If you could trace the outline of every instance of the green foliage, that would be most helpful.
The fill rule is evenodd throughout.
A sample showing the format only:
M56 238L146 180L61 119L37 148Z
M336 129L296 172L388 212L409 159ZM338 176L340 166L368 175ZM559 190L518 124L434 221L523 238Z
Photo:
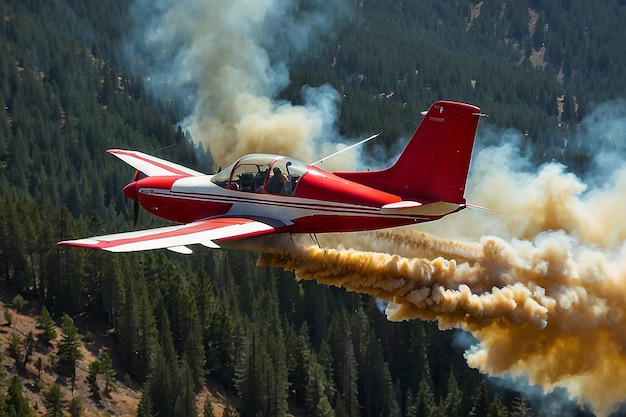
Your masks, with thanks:
M48 343L56 339L57 335L54 322L51 317L46 307L47 306L43 306L38 320L39 325L43 328L43 332L41 337L44 341Z
M66 414L64 412L67 407L69 402L65 399L63 394L59 386L55 382L49 390L44 393L43 402L44 406L46 407L46 411L45 415L48 417L62 417Z
M174 416L182 416L197 417L198 413L197 413L195 385L194 376L186 354L181 358L180 365L179 383L180 388L176 400Z
M62 322L61 327L63 332L62 339L59 343L57 352L58 358L58 363L60 372L69 373L72 383L72 391L73 389L76 377L76 370L77 362L83 358L83 354L80 350L80 343L78 335L78 330L74 323L73 319L66 314L61 317Z
M16 332L12 332L9 338L9 342L8 349L9 354L15 361L16 367L22 367L23 363L24 347L24 340Z
M481 382L475 395L473 399L473 405L470 414L472 416L485 416L488 414L490 405L486 384L483 382Z
M215 413L213 409L212 401L211 400L210 395L207 394L207 395L204 402L203 409L203 417L215 417Z
M4 311L4 318L7 326L10 327L13 325L13 315L10 310L6 309Z
M43 361L42 357L38 357L34 364L34 365L37 370L37 382L40 382L41 380L41 372L43 368Z
M305 409L308 416L323 417L335 417L335 413L331 405L331 399L329 395L332 391L330 386L331 382L326 377L323 367L315 361L311 360L308 366L306 378L307 384L305 388Z
M69 411L71 417L80 417L84 415L85 411L85 407L83 399L79 397L75 396L69 401L68 409L68 413Z
M7 417L26 417L35 416L27 400L23 395L20 381L18 376L12 376L4 401L4 410Z
M415 405L409 417L433 417L439 415L439 410L435 400L427 378L423 378L420 383L416 396Z
M508 417L509 415L507 409L503 404L499 396L495 396L489 407L489 411L488 412L487 417Z
M221 304L217 304L213 310L209 313L203 334L206 358L205 363L207 369L213 377L222 382L222 384L227 385L232 381L234 373L235 349L235 324L233 318Z
M104 390L106 395L115 390L116 386L114 382L114 379L116 375L116 372L113 367L113 363L108 353L103 351L100 357L100 362L101 366L100 373L104 376L105 382L105 386Z
M28 301L24 299L22 295L18 294L14 296L11 302L18 312L25 308L28 304Z
M25 349L24 356L23 367L24 369L29 362L30 362L34 347L35 341L34 335L32 331L29 331L25 337L23 343L24 341L24 351Z
M99 360L95 360L89 364L89 372L87 378L87 380L92 398L96 404L100 404L101 400L100 388L98 384L98 376L102 371L102 364Z
M239 415L233 406L229 405L227 405L224 410L222 417L239 417Z
M534 415L531 407L527 403L523 396L518 396L513 402L511 408L511 417L529 417Z
M149 380L147 382L143 384L141 400L140 400L137 411L137 417L154 417L153 410L153 406L151 401L152 397L152 392Z
M447 392L445 397L444 397L440 406L442 414L446 416L452 417L459 416L462 398L463 393L458 386L457 380L454 376L453 372L450 373L447 385Z

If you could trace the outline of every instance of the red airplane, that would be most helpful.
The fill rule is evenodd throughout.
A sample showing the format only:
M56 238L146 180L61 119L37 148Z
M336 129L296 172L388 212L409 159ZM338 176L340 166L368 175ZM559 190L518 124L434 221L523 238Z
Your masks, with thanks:
M215 249L230 241L278 233L317 233L362 231L400 226L435 220L466 207L464 192L477 125L481 113L477 106L440 100L432 105L396 162L384 170L356 172L329 172L297 160L282 156L265 154L249 154L214 175L208 175L137 151L115 150L108 151L136 169L135 179L123 189L124 194L135 202L134 216L136 221L139 204L152 215L181 224L172 226L59 242L63 245L119 252L127 252L164 248L186 254L193 252L186 245L201 244ZM140 179L140 172L147 176Z

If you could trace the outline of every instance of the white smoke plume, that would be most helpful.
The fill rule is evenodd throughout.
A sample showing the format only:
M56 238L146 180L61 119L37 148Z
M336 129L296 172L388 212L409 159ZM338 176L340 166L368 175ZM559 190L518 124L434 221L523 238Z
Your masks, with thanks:
M132 45L133 56L144 74L148 74L154 92L175 93L183 96L190 107L188 116L180 124L190 132L194 141L209 148L216 164L227 165L246 153L276 153L296 157L309 163L337 150L335 143L338 138L336 126L340 94L330 86L305 87L301 93L304 104L298 105L276 100L276 96L289 84L288 64L311 46L313 41L331 30L334 23L346 15L348 9L344 0L321 1L275 0L163 0L157 1L137 0L133 7L137 28L137 36ZM353 163L341 167L345 169L353 169Z
M470 332L479 341L465 352L467 363L485 374L523 379L549 392L560 387L566 388L571 398L588 405L600 416L606 416L626 399L626 279L626 224L623 213L626 202L626 169L617 162L624 153L617 144L626 143L626 112L624 102L614 102L597 108L583 123L582 136L575 139L593 149L594 144L613 143L610 154L598 150L591 170L582 178L570 173L559 163L549 163L536 170L520 155L516 145L520 135L483 128L481 135L495 135L500 145L478 149L473 160L468 188L469 200L493 209L495 213L469 210L420 227L440 237L408 228L369 234L336 235L323 238L324 248L297 246L262 254L258 263L294 270L298 279L314 279L319 282L373 295L389 302L386 314L390 320L420 319L437 321L441 329L459 328Z

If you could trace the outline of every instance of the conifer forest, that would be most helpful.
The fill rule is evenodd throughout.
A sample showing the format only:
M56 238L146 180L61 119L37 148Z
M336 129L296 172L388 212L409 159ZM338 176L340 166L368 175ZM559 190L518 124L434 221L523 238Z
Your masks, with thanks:
M439 320L389 321L377 298L297 277L292 270L258 265L259 253L235 249L214 250L197 245L189 257L164 250L120 254L57 246L58 241L132 230L133 206L120 190L133 179L134 170L105 152L112 148L137 150L207 173L213 173L241 155L227 146L246 110L259 100L277 113L303 110L307 121L319 115L333 140L353 142L382 131L381 137L362 146L363 161L384 165L400 152L396 142L411 134L421 119L420 113L437 100L461 101L479 106L490 117L480 120L479 139L489 132L515 132L529 172L552 162L581 177L595 169L597 149L610 149L614 158L620 158L625 127L592 141L586 123L604 103L611 103L617 119L626 120L626 0L533 0L469 1L457 0L282 0L246 1L190 0L149 2L140 0L1 0L0 87L4 105L0 106L0 299L5 307L0 334L0 416L122 415L110 403L111 394L125 386L137 393L130 416L273 416L380 417L601 415L594 403L569 395L558 384L543 392L537 385L522 388L469 366L465 356L474 336L461 329L440 330ZM16 314L33 316L37 325L27 332L16 331ZM139 230L166 224L144 212L139 215ZM613 416L626 415L618 401L604 411ZM220 76L232 69L236 91ZM94 359L86 359L82 346L96 350ZM260 145L246 151L274 153ZM320 150L313 161L333 152ZM55 376L44 380L42 371Z

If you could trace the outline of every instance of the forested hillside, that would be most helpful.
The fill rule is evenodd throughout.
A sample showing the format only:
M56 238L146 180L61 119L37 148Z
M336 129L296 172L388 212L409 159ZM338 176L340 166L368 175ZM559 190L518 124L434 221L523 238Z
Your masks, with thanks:
M70 318L84 317L107 327L116 338L117 384L131 382L143 388L137 416L180 416L211 415L197 406L206 402L196 396L209 381L220 384L232 402L223 415L384 416L541 415L521 393L496 387L467 365L453 331L439 331L436 323L416 320L390 323L371 297L296 279L292 272L256 267L257 254L242 251L195 248L192 257L160 251L123 255L57 247L59 240L131 229L132 205L120 190L131 180L134 171L106 153L111 148L138 149L208 173L213 167L210 149L193 141L179 125L191 113L188 98L158 88L142 70L148 61L137 52L128 60L129 40L137 36L137 3L130 0L4 0L0 5L0 86L4 103L0 108L0 291L5 303L22 296L36 315L46 311L69 332L63 339L76 337ZM626 96L625 1L496 1L341 1L343 8L332 29L319 32L309 46L286 62L290 81L268 99L302 104L301 86L329 84L341 95L336 129L341 137L360 137L384 130L387 144L411 131L419 121L419 113L436 99L460 100L480 106L490 117L485 123L522 132L537 164L556 158L578 171L585 168L592 144L577 141L578 124L596 104ZM19 388L10 376L33 377L38 365L28 362L33 341L8 329L1 343L11 345L17 359L4 358L0 415L16 415ZM64 397L71 398L71 384L90 384L89 379L72 381L76 363L70 356L49 366L62 375ZM295 16L324 8L317 1L292 1ZM83 364L103 379L105 372L101 361ZM573 415L591 415L569 402L562 409ZM82 400L96 411L101 399L97 393ZM138 227L147 227L156 222L143 212ZM390 153L395 148L372 144L371 152ZM54 392L53 386L42 386L40 394Z

